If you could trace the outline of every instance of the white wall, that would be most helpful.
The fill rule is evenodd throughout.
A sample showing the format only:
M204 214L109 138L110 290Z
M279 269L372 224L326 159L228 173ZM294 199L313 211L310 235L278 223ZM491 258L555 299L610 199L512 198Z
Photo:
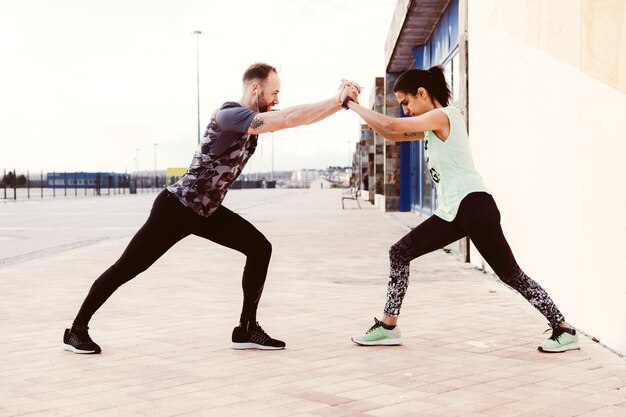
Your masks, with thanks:
M614 85L599 81L580 67L581 55L588 54L581 45L581 31L590 29L580 25L581 1L558 1L549 4L559 10L547 10L546 1L483 0L469 3L468 18L469 54L469 130L476 164L500 208L504 231L521 267L547 290L570 323L595 336L612 349L626 355L626 94ZM543 19L551 25L532 23L533 19ZM473 263L480 265L481 261L473 252ZM626 32L626 17L622 27Z

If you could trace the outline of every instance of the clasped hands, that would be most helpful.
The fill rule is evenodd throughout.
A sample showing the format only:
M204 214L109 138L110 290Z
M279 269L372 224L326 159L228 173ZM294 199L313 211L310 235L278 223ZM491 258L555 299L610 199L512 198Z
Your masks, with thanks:
M361 90L361 86L357 83L346 79L342 79L341 84L337 91L334 98L338 103L343 103L346 97L350 97L354 102L358 103Z

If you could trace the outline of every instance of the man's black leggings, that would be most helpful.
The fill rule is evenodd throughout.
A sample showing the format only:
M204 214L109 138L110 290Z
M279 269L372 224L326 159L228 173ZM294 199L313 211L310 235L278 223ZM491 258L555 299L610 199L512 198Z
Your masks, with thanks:
M387 299L384 312L390 316L398 316L402 302L408 286L409 268L410 261L420 256L441 248L468 235L480 253L501 280L517 291L546 317L553 328L564 322L564 318L547 293L540 285L525 274L517 263L500 225L500 213L492 196L484 191L468 194L462 201L456 217L451 223L433 215L392 246L389 252L391 267Z
M209 217L200 216L181 204L176 197L165 189L157 196L148 219L132 239L118 261L103 273L93 284L74 321L74 326L87 326L92 316L117 288L135 277L149 267L177 242L191 234L199 236L243 253L247 258L244 270L242 283L244 295L241 321L255 321L257 308L264 286L272 250L270 242L251 224L240 216L222 206ZM205 267L198 264L199 269Z

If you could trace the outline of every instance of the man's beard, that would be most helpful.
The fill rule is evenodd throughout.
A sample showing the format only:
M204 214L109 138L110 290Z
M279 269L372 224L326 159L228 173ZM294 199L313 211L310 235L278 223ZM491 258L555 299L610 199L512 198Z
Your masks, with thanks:
M257 94L257 106L258 112L266 112L268 111L270 106L269 105L262 95L263 94Z

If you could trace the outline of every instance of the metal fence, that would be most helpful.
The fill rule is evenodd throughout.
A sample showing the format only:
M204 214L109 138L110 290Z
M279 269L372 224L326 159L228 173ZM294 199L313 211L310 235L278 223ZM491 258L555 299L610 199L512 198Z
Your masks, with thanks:
M0 181L0 199L7 200L28 200L35 199L118 195L144 193L154 193L160 191L165 187L166 181L165 176L148 176L113 173L57 172L45 173L43 171L35 172L29 170L25 172L3 169Z

